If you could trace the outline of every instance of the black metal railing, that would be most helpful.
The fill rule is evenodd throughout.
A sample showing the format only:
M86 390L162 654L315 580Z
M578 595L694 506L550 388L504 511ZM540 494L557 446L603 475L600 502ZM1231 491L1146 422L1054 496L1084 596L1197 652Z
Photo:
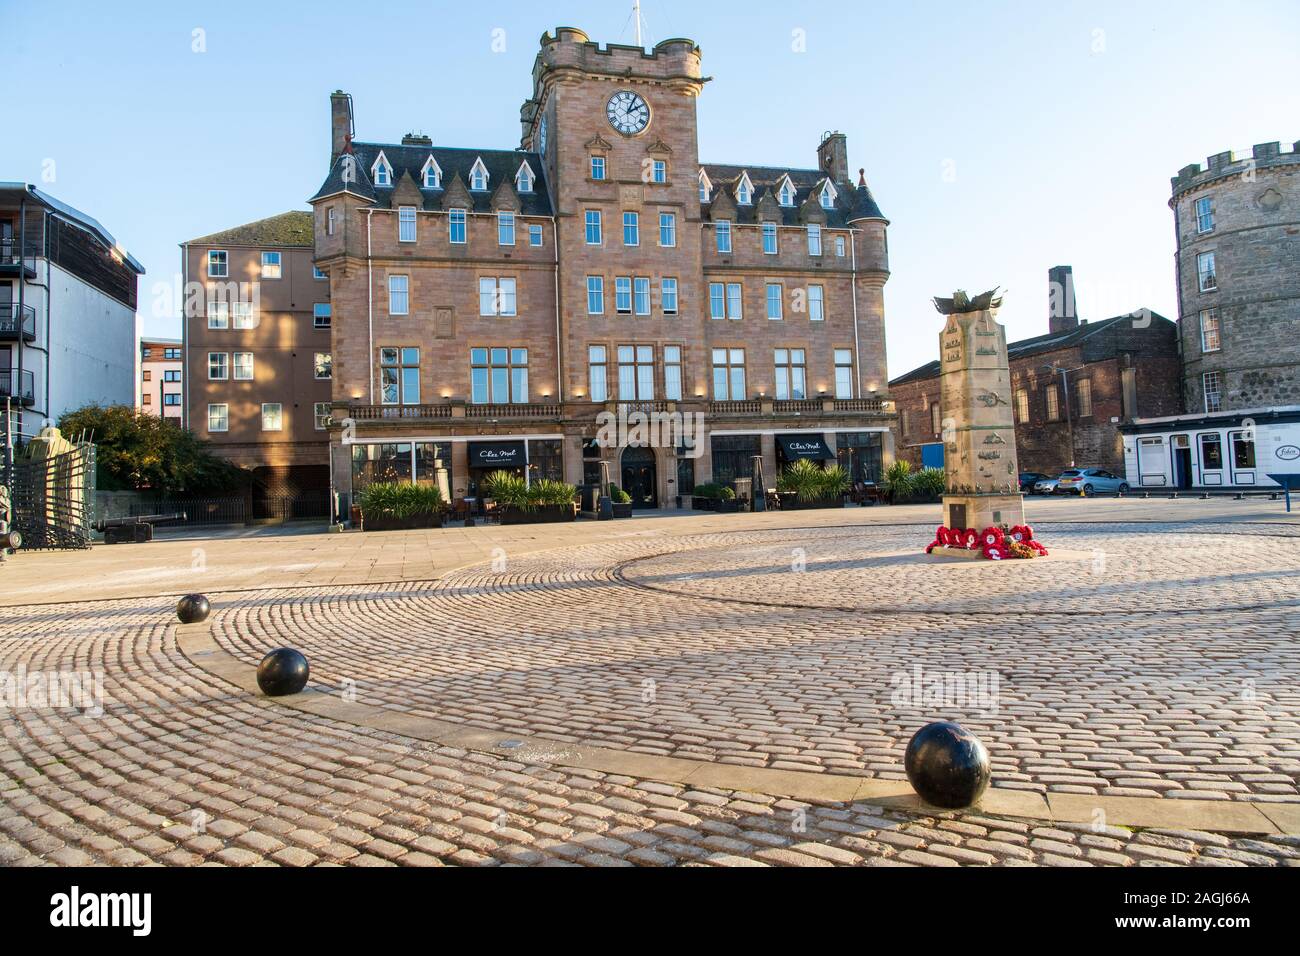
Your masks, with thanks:
M22 256L21 245L17 236L6 236L0 239L0 265L17 265L21 262Z
M0 398L9 398L22 403L33 403L35 398L33 373L28 370L19 371L15 369L0 369Z
M35 338L36 330L36 316L34 307L14 303L6 304L0 304L0 338L17 338L20 334L23 338L30 339Z

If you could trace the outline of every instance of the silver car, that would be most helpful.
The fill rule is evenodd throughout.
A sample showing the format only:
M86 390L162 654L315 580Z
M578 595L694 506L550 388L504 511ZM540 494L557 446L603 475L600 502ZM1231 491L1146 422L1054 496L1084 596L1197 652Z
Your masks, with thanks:
M1129 492L1129 486L1125 479L1103 469L1093 468L1077 469L1064 470L1057 480L1054 493L1059 494L1077 494L1085 497L1100 493L1107 494L1121 494Z
M1035 482L1032 489L1033 493L1037 495L1049 495L1054 494L1057 486L1058 478L1044 478Z

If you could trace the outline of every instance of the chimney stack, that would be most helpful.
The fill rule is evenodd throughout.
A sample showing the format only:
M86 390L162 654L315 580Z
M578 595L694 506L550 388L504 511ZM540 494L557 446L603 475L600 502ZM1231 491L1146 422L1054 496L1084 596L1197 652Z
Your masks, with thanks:
M344 150L346 144L354 132L353 126L352 103L350 95L337 89L330 97L331 123L331 153L330 164L332 168Z
M1067 332L1079 326L1074 284L1071 266L1057 266L1049 269L1049 332L1055 334Z
M818 167L836 184L851 184L847 155L847 142L845 134L835 131L829 131L824 134L823 139L818 148Z

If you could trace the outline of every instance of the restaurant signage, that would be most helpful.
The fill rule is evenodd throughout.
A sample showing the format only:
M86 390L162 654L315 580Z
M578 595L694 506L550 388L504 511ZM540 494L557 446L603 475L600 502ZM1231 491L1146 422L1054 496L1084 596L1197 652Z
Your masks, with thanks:
M501 441L497 442L468 442L468 467L473 468L511 468L525 466L527 459L525 441Z

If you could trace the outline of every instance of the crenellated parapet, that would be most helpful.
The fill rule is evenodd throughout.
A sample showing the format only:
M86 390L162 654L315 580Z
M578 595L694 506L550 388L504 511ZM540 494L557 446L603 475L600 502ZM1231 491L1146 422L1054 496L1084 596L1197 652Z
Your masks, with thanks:
M1256 144L1249 155L1240 155L1230 150L1207 157L1206 167L1194 163L1183 168L1171 179L1172 201L1176 201L1182 194L1221 179L1267 168L1300 164L1300 141L1285 148L1278 142Z

